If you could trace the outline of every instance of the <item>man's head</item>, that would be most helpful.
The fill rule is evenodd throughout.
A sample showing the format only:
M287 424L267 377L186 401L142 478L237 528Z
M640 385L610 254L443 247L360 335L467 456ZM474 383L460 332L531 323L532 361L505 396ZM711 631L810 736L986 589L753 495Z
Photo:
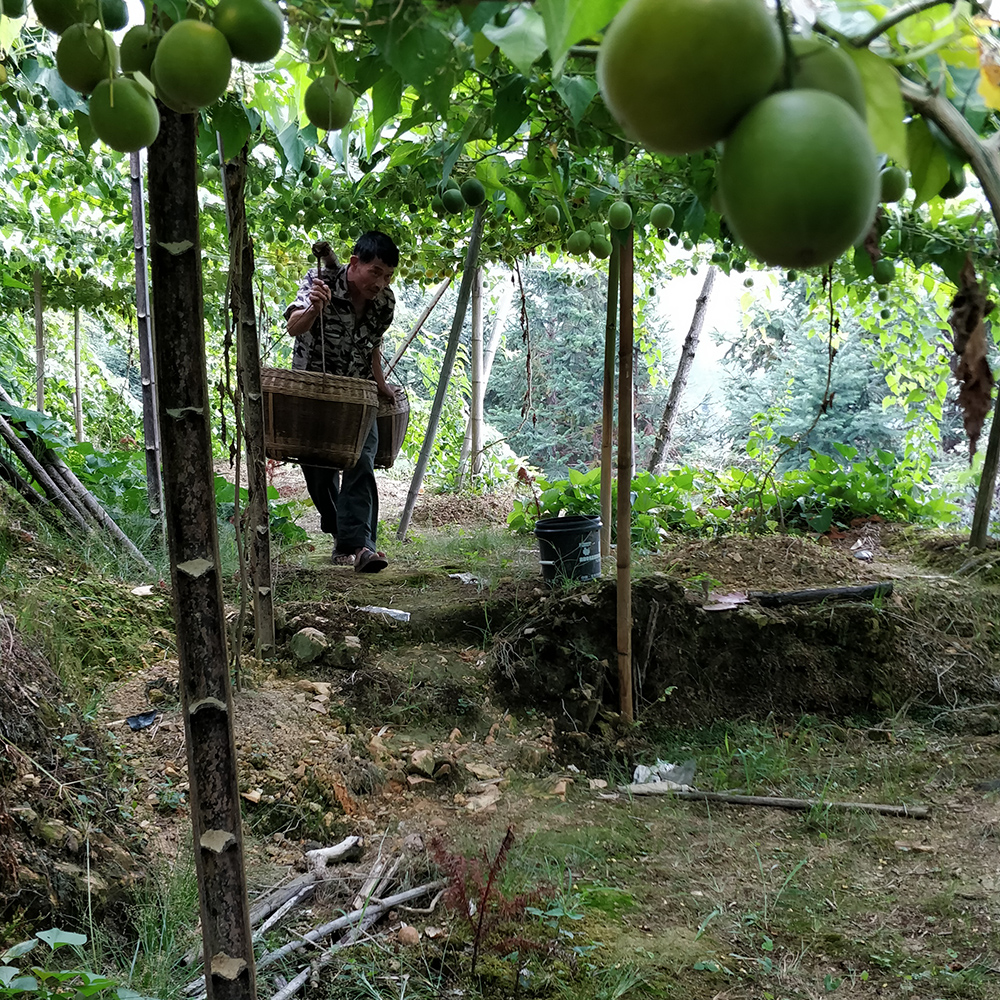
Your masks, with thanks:
M363 234L357 241L353 249L348 274L349 283L360 292L365 299L374 299L390 283L399 260L399 249L389 236L379 231L370 231Z

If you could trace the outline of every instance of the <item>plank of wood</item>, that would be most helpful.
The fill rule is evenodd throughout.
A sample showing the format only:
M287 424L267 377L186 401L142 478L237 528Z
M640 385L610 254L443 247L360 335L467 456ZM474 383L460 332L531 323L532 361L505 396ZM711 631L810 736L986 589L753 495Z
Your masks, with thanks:
M874 584L814 589L784 592L749 592L747 596L765 606L777 606L789 604L801 604L835 600L869 600L879 597L889 596L893 591L893 581L883 581Z

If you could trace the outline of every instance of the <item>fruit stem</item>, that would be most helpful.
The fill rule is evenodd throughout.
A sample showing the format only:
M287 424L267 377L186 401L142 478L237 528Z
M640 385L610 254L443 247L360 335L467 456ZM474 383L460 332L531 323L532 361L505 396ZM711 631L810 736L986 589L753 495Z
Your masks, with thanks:
M793 55L787 21L784 11L782 0L777 0L777 16L779 28L781 32L785 57L784 64L784 83L785 89L792 89L793 77Z

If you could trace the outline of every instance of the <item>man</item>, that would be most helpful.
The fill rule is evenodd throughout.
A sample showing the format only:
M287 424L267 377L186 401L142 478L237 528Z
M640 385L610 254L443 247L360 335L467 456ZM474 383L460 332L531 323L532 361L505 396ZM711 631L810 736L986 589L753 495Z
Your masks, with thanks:
M296 338L292 367L296 370L323 371L324 351L320 341L320 315L325 345L325 369L329 374L374 380L380 396L392 401L395 397L382 372L381 343L394 315L394 295L389 286L399 259L399 250L390 237L379 231L368 231L359 238L346 265L339 264L326 245L317 244L313 251L330 254L319 278L313 268L301 283L296 300L286 309L287 333ZM373 464L378 446L377 424L373 426L356 465L342 474L333 469L301 465L309 493L321 516L321 530L336 537L332 560L336 565L353 565L356 572L378 572L388 566L384 553L377 550L378 496Z

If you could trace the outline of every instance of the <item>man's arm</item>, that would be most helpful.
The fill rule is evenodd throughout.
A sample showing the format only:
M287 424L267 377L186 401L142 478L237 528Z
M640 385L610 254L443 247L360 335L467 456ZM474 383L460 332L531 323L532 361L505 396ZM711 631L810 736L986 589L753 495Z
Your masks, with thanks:
M286 323L286 332L293 337L298 337L309 331L320 314L325 304L330 301L332 294L328 285L320 279L313 279L308 293L309 305L303 308L293 310L288 316Z
M382 370L381 353L381 346L377 346L373 349L372 356L372 371L374 380L379 394L388 400L394 401L396 397L394 392L387 382L384 374Z

